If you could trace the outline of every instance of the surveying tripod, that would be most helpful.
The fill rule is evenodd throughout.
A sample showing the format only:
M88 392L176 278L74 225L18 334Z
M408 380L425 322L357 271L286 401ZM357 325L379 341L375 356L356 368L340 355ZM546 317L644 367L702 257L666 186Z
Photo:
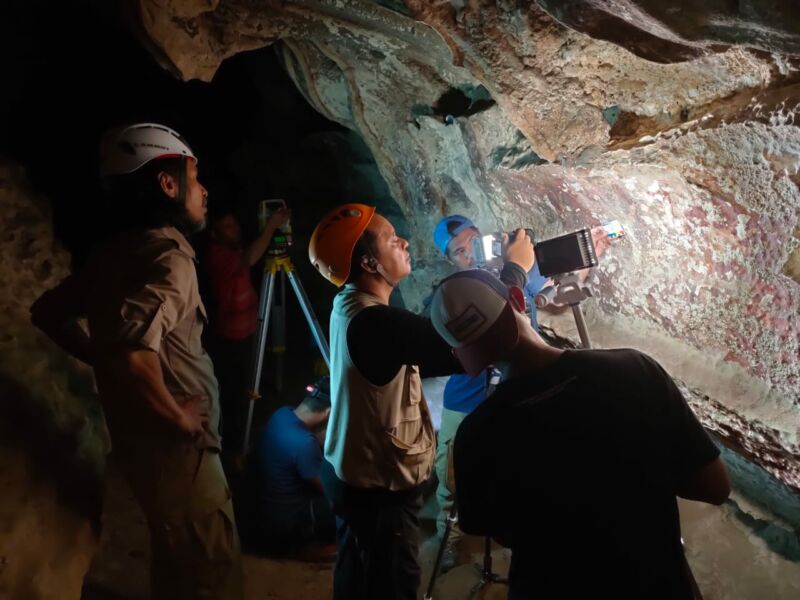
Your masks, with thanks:
M502 584L508 584L508 579L493 572L493 561L491 553L491 547L492 541L491 537L487 536L484 539L484 552L482 565L475 564L474 566L479 570L480 579L471 590L468 597L473 599L476 595L485 585L493 583ZM423 600L433 600L433 593L448 539L453 527L458 523L457 508L457 500L454 500L453 504L447 517L445 530L437 554L427 589Z
M251 381L249 391L249 404L242 453L248 453L255 400L261 397L259 392L270 317L274 301L276 283L279 276L282 282L288 278L326 365L330 368L330 353L327 341L314 313L291 260L287 253L276 256L267 256L264 263L264 271L259 296L258 327L255 339Z
M559 306L570 305L576 325L583 348L587 349L592 347L591 342L580 303L587 298L592 296L592 289L582 281L576 271L553 276L554 285L536 295L535 302L538 309L550 305Z

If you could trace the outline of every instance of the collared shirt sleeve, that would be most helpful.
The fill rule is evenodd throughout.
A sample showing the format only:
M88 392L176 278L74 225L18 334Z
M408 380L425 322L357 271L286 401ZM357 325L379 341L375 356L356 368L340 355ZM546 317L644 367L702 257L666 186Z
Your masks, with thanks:
M192 259L185 254L176 249L166 251L151 263L140 287L125 297L120 308L121 319L114 337L118 342L125 342L159 352L163 338L196 309L198 296L195 269Z

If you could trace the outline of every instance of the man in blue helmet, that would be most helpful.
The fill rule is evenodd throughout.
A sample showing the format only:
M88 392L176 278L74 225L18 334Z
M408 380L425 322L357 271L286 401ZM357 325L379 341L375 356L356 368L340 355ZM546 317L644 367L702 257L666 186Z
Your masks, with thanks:
M439 221L434 229L434 241L442 253L460 270L476 268L477 264L472 253L472 240L481 236L480 231L469 218L461 215L450 215ZM528 274L528 282L523 291L531 307L531 319L533 327L538 330L538 324L536 320L536 312L533 297L551 281L540 274L537 261Z

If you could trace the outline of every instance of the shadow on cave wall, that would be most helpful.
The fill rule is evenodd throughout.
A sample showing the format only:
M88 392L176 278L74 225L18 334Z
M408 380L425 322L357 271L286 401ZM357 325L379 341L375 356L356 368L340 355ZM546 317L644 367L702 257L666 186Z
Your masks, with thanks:
M63 424L54 416L52 407L34 396L26 387L4 374L0 374L0 439L3 445L21 449L28 458L28 470L32 480L52 482L59 503L79 515L89 520L96 535L100 535L104 488L104 463L91 459L81 449L88 419L75 416Z

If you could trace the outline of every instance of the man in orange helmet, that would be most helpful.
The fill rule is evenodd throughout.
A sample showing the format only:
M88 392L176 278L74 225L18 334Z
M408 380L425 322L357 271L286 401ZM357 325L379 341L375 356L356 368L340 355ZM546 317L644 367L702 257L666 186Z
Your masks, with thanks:
M431 474L435 453L435 435L421 385L421 376L445 375L461 370L448 345L438 336L429 319L389 305L390 292L412 271L408 242L397 235L391 223L368 205L348 204L335 208L320 221L312 236L309 248L310 261L325 278L343 289L335 298L330 323L332 404L326 439L322 482L339 518L337 537L338 554L334 577L335 600L416 600L420 577L417 555L419 526L417 513L421 505L421 487ZM505 265L501 278L509 285L523 286L534 261L533 247L521 229L505 250Z

